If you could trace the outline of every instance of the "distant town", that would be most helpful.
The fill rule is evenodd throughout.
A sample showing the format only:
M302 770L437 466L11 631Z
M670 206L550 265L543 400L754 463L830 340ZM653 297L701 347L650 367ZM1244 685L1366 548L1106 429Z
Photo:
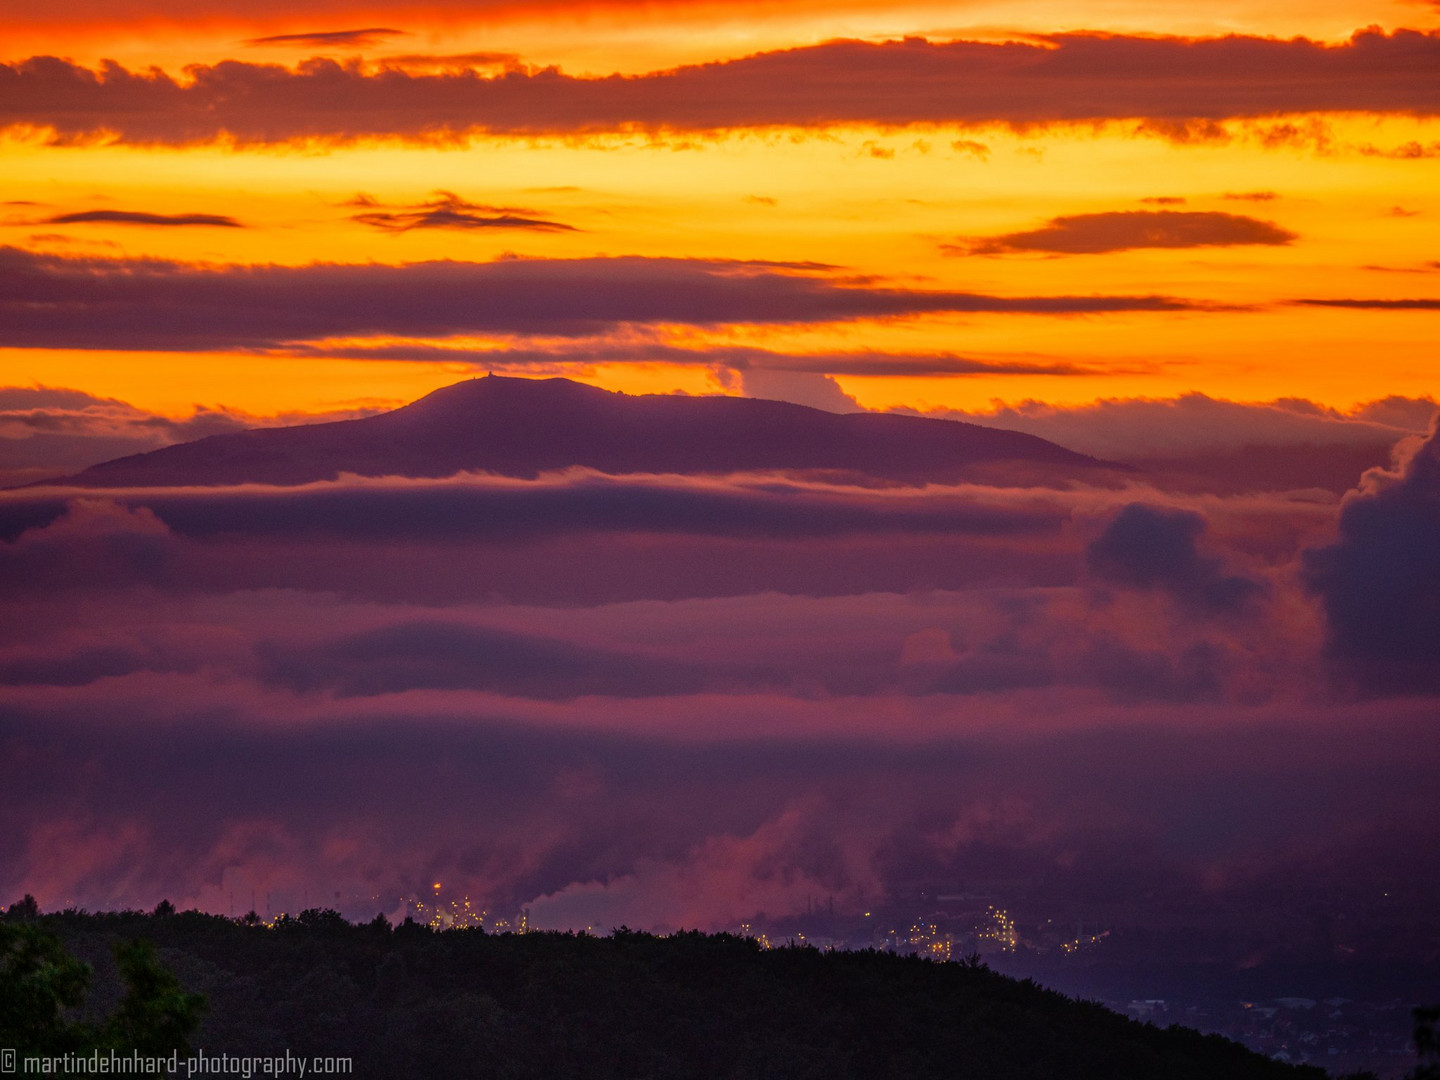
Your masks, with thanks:
M1440 913L1415 910L1424 898L1398 890L1367 898L1342 891L1287 908L1272 903L1246 911L1238 904L1197 898L1188 906L1149 907L1142 898L1083 910L1058 898L1029 896L1013 901L996 892L946 891L920 887L865 911L847 911L830 896L813 898L803 914L781 918L760 915L727 929L766 948L867 949L949 963L988 966L1162 1027L1176 1024L1223 1035L1279 1061L1320 1066L1336 1076L1368 1069L1386 1080L1404 1075L1414 1064L1411 1009L1436 993L1435 966L1440 947ZM525 933L531 926L528 908L503 916L464 897L448 898L438 887L432 896L406 898L407 916L438 930L479 927L490 933ZM1418 927L1419 940L1406 944L1396 936ZM578 930L602 936L615 928L588 926Z

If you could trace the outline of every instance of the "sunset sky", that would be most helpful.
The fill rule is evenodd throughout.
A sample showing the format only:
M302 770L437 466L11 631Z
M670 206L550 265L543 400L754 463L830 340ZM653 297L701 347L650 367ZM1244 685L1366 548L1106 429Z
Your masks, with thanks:
M201 404L268 414L404 402L472 370L563 373L615 389L733 393L783 371L790 394L825 393L827 376L864 407L983 408L994 400L1081 403L1108 397L1171 397L1192 390L1247 402L1294 396L1345 409L1380 395L1430 393L1437 291L1440 13L1425 4L698 4L113 4L66 0L7 13L6 66L0 73L4 254L13 291L0 343L7 382L78 388L176 417ZM239 278L278 281L296 306L322 305L328 266L380 266L399 292L441 260L453 274L522 273L553 294L548 318L435 309L421 318L390 302L297 325L277 313L236 332L193 333L190 287L225 305ZM682 258L686 303L647 310L586 296L592 279L641 284ZM804 285L816 302L765 308L724 300L736 278ZM135 284L123 298L71 295L77 277L104 291Z
M729 925L760 910L785 915L822 893L856 905L916 880L1047 879L1090 895L1143 879L1159 897L1344 881L1376 893L1437 838L1435 696L1440 690L1440 447L1432 431L1440 323L1440 5L1416 0L829 3L264 0L0 0L0 487L47 481L114 457L242 428L370 416L474 375L565 377L611 391L776 398L838 412L891 410L1018 429L1135 470L1087 479L891 486L866 476L564 472L525 477L338 477L296 488L187 484L156 492L45 488L0 492L0 824L0 891L98 907L172 900L219 911L263 892L279 907L334 893L348 915L371 914L436 881L558 925Z

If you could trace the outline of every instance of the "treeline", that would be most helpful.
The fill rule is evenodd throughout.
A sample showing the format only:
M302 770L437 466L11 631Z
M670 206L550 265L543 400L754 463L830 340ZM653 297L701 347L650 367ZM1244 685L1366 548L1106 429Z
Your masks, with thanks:
M0 919L0 1046L4 1046L4 1000L22 940L62 942L65 954L91 967L84 1004L68 1003L63 1020L99 1032L118 1010L139 1008L125 963L135 964L134 940L153 941L158 962L178 983L153 975L171 1002L195 1006L169 1034L209 1054L350 1057L357 1076L395 1080L476 1077L492 1080L780 1080L920 1080L926 1078L997 1080L1322 1080L1324 1071L1274 1062L1230 1041L1177 1027L1161 1029L991 971L980 964L941 964L871 951L825 953L806 947L763 950L750 939L690 932L658 937L622 928L605 937L546 932L495 935L476 929L435 932L411 921L351 924L331 910L313 910L271 925L192 912L59 913L42 915L22 902Z

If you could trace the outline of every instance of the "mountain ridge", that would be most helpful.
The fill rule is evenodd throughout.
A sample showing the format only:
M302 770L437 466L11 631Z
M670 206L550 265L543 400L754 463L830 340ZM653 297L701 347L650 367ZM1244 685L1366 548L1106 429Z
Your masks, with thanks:
M950 420L877 413L836 414L788 402L723 396L627 395L559 378L536 380L491 375L446 386L392 411L365 418L222 434L100 463L71 476L29 485L95 487L217 486L254 483L288 486L335 479L339 474L439 478L473 470L526 479L573 466L609 474L669 473L714 474L761 471L841 473L900 483L1091 479L1128 468L1073 452L1037 436Z

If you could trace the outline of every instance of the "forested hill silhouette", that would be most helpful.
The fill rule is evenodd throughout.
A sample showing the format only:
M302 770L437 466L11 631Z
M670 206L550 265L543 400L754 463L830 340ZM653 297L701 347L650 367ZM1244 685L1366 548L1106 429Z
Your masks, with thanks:
M651 473L720 474L754 470L819 471L910 483L974 480L1025 483L1099 477L1122 468L1073 452L1035 436L947 420L874 413L835 414L786 402L733 397L629 396L558 378L539 380L490 376L448 386L394 411L362 419L219 435L99 464L61 482L92 488L248 484L294 485L331 479L343 472L366 476L443 477L467 470L524 478L575 465L610 474Z
M1231 1041L1179 1027L1158 1028L991 971L976 962L942 963L875 952L823 952L807 947L764 950L753 940L688 932L661 937L619 929L607 938L556 933L488 934L477 928L435 932L414 922L350 924L334 911L310 910L265 926L253 915L239 921L161 905L154 913L20 915L35 933L56 935L76 957L95 962L95 998L119 997L115 977L102 964L117 939L150 938L187 992L204 994L208 1005L192 1042L211 1056L349 1057L355 1077L394 1080L483 1077L504 1080L742 1080L765 1077L820 1080L1327 1080L1322 1069L1274 1062Z

